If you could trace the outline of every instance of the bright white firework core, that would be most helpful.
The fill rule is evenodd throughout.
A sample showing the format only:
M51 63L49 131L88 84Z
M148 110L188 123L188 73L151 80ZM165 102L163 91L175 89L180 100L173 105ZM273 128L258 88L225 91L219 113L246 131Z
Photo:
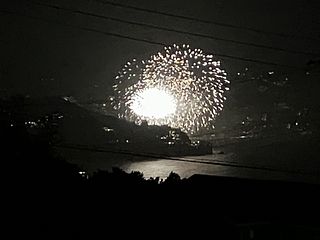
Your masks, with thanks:
M159 119L164 118L170 115L175 113L176 109L176 102L174 97L170 94L164 90L156 88L149 88L141 91L135 94L132 99L133 100L130 106L134 113L142 117Z

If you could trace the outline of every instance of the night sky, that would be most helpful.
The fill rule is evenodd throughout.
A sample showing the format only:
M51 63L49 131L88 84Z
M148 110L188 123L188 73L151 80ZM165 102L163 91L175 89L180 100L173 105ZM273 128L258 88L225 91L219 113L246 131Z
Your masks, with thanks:
M104 4L103 1L56 1L40 1L50 5L147 24L225 39L244 42L246 45L177 33L117 22L39 5L36 1L7 1L1 4L1 83L1 95L24 94L35 96L71 95L82 101L106 99L110 92L114 77L125 62L134 58L145 58L163 48L158 45L111 36L96 32L87 29L119 34L164 44L183 43L190 44L194 49L198 47L209 53L225 55L292 66L303 69L289 68L219 57L228 73L233 84L237 81L234 76L246 67L258 74L270 71L278 71L282 74L304 74L308 67L307 62L319 60L320 48L318 42L320 35L320 21L318 13L320 8L318 1L258 1L216 1L204 0L195 2L178 0L150 1L143 0L135 1L113 1L117 3L167 13L215 22L219 24L204 23ZM275 50L247 45L254 44L283 49ZM307 52L312 54L298 54L291 51ZM244 30L244 28L254 29L259 31ZM233 90L241 87L235 84ZM233 27L222 26L226 24Z
M9 214L4 216L5 223L14 225L9 235L35 233L31 236L85 236L86 232L91 239L97 231L108 237L125 233L149 237L176 232L179 238L193 234L198 237L222 235L216 239L320 239L319 221L320 145L320 0L136 0L2 0L0 6L0 116L1 156L4 178L3 198ZM161 81L184 81L175 93L180 101L176 109L191 110L191 114L179 115L170 122L153 124L143 119L139 122L120 115L122 109L126 113L133 98L120 98L119 110L110 103L117 98L114 90L117 76L126 84L123 91L116 92L122 97L129 92L167 87ZM220 67L210 62L207 73L216 75L192 86L191 81L201 79L197 73L205 75L202 62L196 59L198 70L190 64L195 59L185 61L173 54L169 55L177 67L171 72L156 67L160 66L166 70L171 63L159 57L159 65L146 64L135 78L139 80L137 88L127 87L127 76L122 69L128 61L148 59L152 55L173 44L190 45L191 49L202 49L206 57L212 54L214 62L221 60L221 67L227 74L227 81L218 79ZM189 133L180 126L172 125L182 119L196 127L201 122L205 126ZM167 102L155 94L144 101L153 104ZM210 111L217 102L222 106L212 116ZM145 85L150 76L161 83ZM161 109L150 104L152 109L159 113ZM228 82L228 88L216 87ZM214 80L214 87L205 81ZM214 100L207 104L208 96ZM169 74L161 79L163 72Z

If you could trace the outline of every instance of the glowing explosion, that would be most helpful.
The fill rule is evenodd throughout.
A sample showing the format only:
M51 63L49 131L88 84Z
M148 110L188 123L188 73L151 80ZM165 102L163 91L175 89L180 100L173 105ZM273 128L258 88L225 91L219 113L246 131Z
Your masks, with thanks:
M226 72L220 68L220 61L213 61L213 55L204 54L201 49L190 49L188 45L179 46L175 45L166 48L156 54L151 56L148 60L139 62L134 59L130 62L127 62L121 72L116 76L117 82L113 87L115 95L112 99L113 108L118 111L118 116L140 124L144 119L148 124L165 125L175 127L192 134L204 129L212 129L214 120L223 107L223 103L227 98L223 96L225 91L230 89L226 86L229 82L226 77Z
M158 89L154 88L149 88L151 89L146 89L141 92L139 92L133 97L133 101L130 107L137 115L146 117L151 118L157 118L155 119L163 118L169 115L174 113L176 109L176 106L174 97L163 90Z

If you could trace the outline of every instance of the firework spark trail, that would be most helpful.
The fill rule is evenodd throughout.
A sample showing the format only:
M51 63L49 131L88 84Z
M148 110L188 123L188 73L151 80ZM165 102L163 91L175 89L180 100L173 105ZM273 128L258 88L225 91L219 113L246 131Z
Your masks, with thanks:
M204 129L211 129L214 127L213 122L223 107L223 103L226 99L224 92L229 90L228 85L230 83L227 79L225 71L220 68L220 61L215 61L213 55L207 55L200 49L192 49L187 45L175 45L166 47L161 51L140 62L134 59L130 62L127 62L116 77L117 83L113 86L114 92L112 99L113 108L117 111L119 117L141 124L144 119L150 124L163 125L168 125L175 128L180 128L191 135ZM176 108L174 112L165 116L157 117L141 114L137 114L133 106L137 106L136 99L143 95L146 89L157 89L173 96L175 100Z

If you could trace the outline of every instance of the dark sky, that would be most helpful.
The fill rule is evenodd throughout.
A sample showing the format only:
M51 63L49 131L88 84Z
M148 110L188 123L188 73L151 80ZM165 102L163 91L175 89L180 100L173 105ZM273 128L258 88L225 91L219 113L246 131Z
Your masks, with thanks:
M106 35L83 30L69 25L126 35L167 44L186 43L203 49L207 52L271 62L305 68L308 61L320 59L315 56L242 45L132 25L82 15L38 5L31 1L11 1L2 1L0 17L1 78L0 87L1 95L26 94L34 96L71 95L81 100L106 98L110 92L114 76L125 62L134 58L144 58L159 50L161 46ZM113 2L174 14L239 26L241 28L231 28L181 19L107 5L95 0L70 1L55 0L40 2L87 12L165 27L227 39L297 51L320 53L319 39L320 35L319 1L265 0L254 1L208 0L191 1L179 0L138 0L134 1L118 0ZM245 67L248 67L257 73L275 70L294 75L300 70L221 58L226 69L232 76ZM285 35L284 37L244 30L243 28L250 28Z

